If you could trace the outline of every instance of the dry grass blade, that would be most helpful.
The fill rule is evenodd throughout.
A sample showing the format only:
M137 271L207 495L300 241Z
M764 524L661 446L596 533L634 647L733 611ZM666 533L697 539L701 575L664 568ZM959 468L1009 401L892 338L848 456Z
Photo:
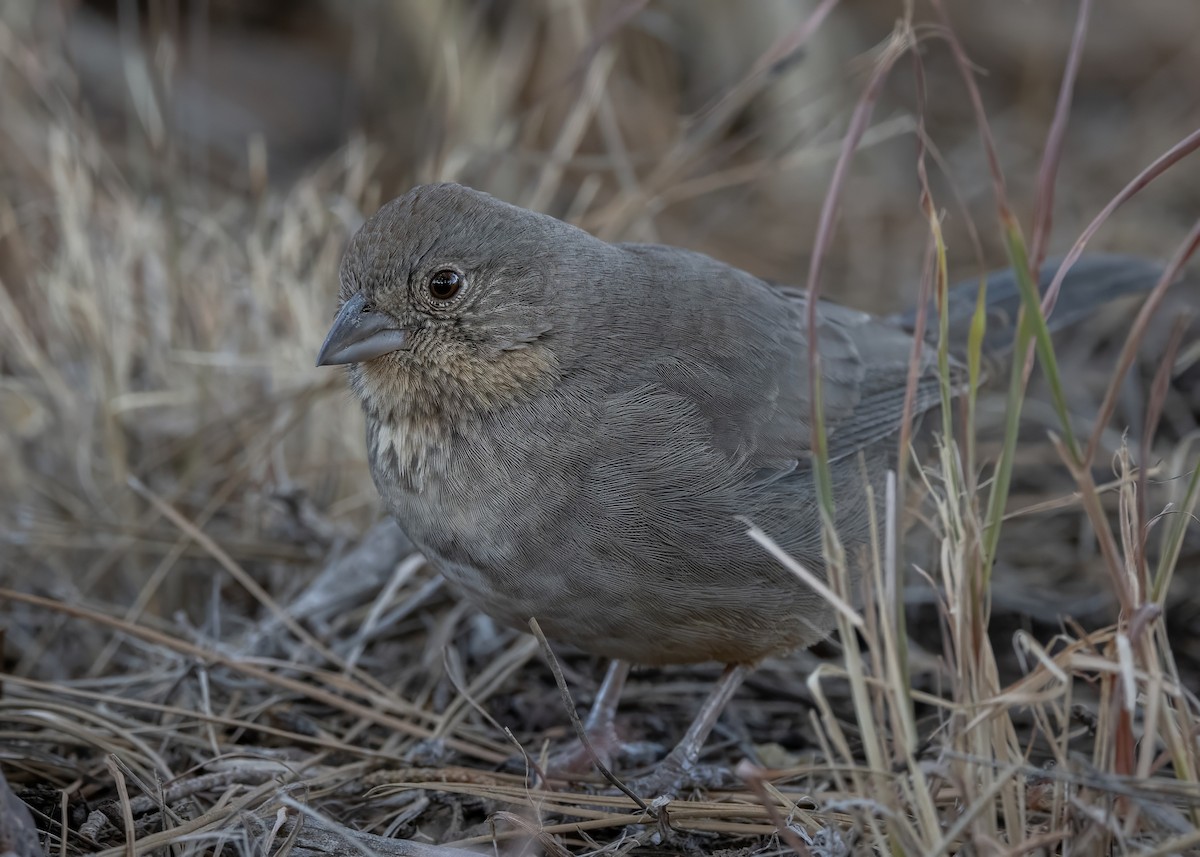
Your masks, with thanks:
M1038 270L1044 260L1052 226L1055 183L1063 151L1063 145L1079 68L1082 58L1087 29L1092 7L1092 0L1081 0L1057 101L1039 169L1037 184L1038 191L1033 216L1033 225L1029 258L1033 270Z
M337 693L255 665L238 660L147 628L128 624L120 620L83 608L75 608L50 600L0 588L0 599L34 605L50 611L59 611L110 627L121 632L201 661L213 662L268 685L328 704L334 708L359 717L366 721L418 738L432 737L431 730L366 705L349 700ZM504 756L479 746L453 738L444 738L446 746L491 762L504 761ZM383 702L390 708L389 702L374 698L373 703Z
M876 63L872 76L856 106L843 139L842 147L823 202L808 273L806 311L809 385L812 401L812 456L816 484L826 530L833 526L833 498L828 466L828 453L822 391L823 378L821 357L817 348L817 311L820 294L822 263L831 242L844 184L851 159L868 127L874 105L894 65L910 47L908 33L899 30L890 38Z
M1047 290L1043 303L1051 307L1058 294L1067 271L1079 258L1090 241L1116 210L1157 179L1164 175L1175 165L1200 148L1200 128L1163 153L1126 185L1118 195L1114 196L1095 218L1087 225L1063 259L1053 282Z
M1200 220L1197 220L1167 265L1160 279L1140 309L1122 348L1107 391L1099 410L1095 427L1082 461L1091 464L1099 448L1102 428L1107 425L1115 409L1115 403L1121 385L1136 357L1147 330L1150 321L1161 305L1168 288L1179 280L1183 268L1200 245Z

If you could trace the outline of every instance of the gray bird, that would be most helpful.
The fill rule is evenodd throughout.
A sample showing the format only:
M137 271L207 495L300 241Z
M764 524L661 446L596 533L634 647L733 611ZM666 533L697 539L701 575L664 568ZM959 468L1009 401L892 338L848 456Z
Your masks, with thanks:
M317 365L348 364L350 382L366 413L369 461L375 484L391 515L426 556L474 605L500 622L525 630L534 617L548 637L615 660L588 722L595 740L611 744L611 720L629 662L656 665L717 661L730 666L695 723L646 787L670 788L691 763L748 666L770 655L812 645L834 627L833 608L747 536L747 518L818 576L824 565L810 457L812 440L805 291L779 287L700 254L673 247L606 243L570 225L456 184L417 187L381 208L352 238L341 267L340 310L319 355ZM816 322L838 531L851 559L867 544L869 511L864 473L876 486L894 463L913 343L910 316L886 319L821 301ZM1068 321L1121 294L1151 288L1161 271L1152 263L1123 256L1082 259L1068 275L1054 320ZM1020 301L1011 272L989 279L990 350L1002 351ZM979 286L974 280L951 291L952 335L963 337ZM916 401L918 415L939 402L933 349L924 348Z

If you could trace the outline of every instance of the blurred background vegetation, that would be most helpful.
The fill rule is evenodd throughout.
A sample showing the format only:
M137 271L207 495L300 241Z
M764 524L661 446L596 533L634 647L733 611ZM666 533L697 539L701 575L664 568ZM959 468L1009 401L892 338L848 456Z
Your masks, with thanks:
M421 181L456 180L572 221L608 239L659 241L694 248L773 280L804 285L820 206L853 108L905 5L897 0L648 0L52 0L0 0L0 565L4 585L206 641L224 641L259 627L263 601L226 573L231 563L282 603L380 517L364 458L360 418L338 374L313 368L314 357L335 307L337 262L347 236L382 203ZM1096 0L1057 183L1051 253L1068 249L1083 226L1145 165L1200 125L1200 5L1194 0ZM849 178L822 288L827 297L878 313L913 303L930 235L917 203L918 93L907 57L888 80ZM1044 440L1054 414L1033 395L1011 505L1040 512L1013 520L996 573L994 633L1002 650L1018 628L1054 634L1067 614L1089 627L1112 621L1113 602L1069 478ZM975 66L1015 211L1028 224L1038 167L1075 22L1076 4L1041 0L946 0L953 25ZM969 100L930 6L918 1L913 11L926 77L924 122L936 166L931 177L955 280L1005 263L992 189ZM14 675L60 681L149 673L156 656L104 629L9 603L3 666ZM387 674L389 685L436 708L449 697L441 647L457 638L466 672L496 656L498 630L456 608L426 570L403 585L424 593L426 613L408 612L374 663L420 666ZM1166 258L1200 212L1200 163L1192 157L1134 199L1097 236L1090 247ZM1073 406L1086 431L1123 337L1128 304L1073 332L1061 356ZM1167 498L1190 455L1200 417L1200 367L1186 346L1154 448ZM1121 402L1107 449L1116 452L1124 425L1140 427L1171 320L1200 305L1194 284L1171 294ZM1200 597L1183 574L1170 603L1176 657L1187 674L1200 681ZM494 705L534 732L562 719L516 680ZM1000 421L1003 399L982 399L983 437ZM345 631L367 615L369 600L332 623ZM910 610L937 620L928 599L913 591ZM1193 532L1181 569L1200 554Z

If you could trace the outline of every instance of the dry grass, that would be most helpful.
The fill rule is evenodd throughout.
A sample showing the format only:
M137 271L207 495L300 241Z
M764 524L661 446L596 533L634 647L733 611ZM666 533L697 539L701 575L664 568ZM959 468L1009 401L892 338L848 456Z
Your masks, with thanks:
M1172 322L1198 301L1194 285L1166 293L1168 312L1133 328L1143 355L1122 384L1109 381L1131 326L1118 308L1060 344L1028 390L984 392L916 481L891 495L862 609L831 644L762 666L735 700L708 757L738 772L732 785L643 810L588 783L535 783L511 759L569 738L566 717L535 640L502 630L460 605L379 512L364 462L360 419L338 376L310 368L330 317L341 245L366 213L416 180L456 178L572 219L607 237L651 238L693 246L784 281L820 272L823 294L883 312L912 301L929 257L968 277L976 270L972 228L989 263L1025 246L1008 214L1040 199L1025 226L1033 248L1065 248L1138 171L1196 128L1200 94L1169 81L1196 58L1184 31L1172 60L1123 84L1134 105L1119 140L1103 133L1112 56L1138 56L1113 31L1138 35L1113 4L1098 3L1092 20L1102 59L1085 58L1060 163L1037 169L1055 100L1003 64L1002 35L967 43L995 60L980 100L1005 107L976 117L946 43L920 26L927 104L910 96L911 29L865 53L881 2L823 17L833 3L767 4L732 17L724 3L518 4L481 17L467 4L378 3L329 12L350 46L371 129L313 165L266 136L244 149L217 109L206 127L180 120L198 106L182 41L127 32L160 18L123 14L124 42L99 19L16 3L0 6L0 497L1 638L0 765L53 853L325 852L448 855L483 845L503 853L1166 854L1200 851L1200 606L1189 573L1200 561L1194 525L1200 397L1195 336ZM1183 161L1116 213L1092 244L1169 258L1200 210L1195 165ZM666 745L680 734L717 668L637 672L625 696L623 730ZM1044 59L1052 96L1070 54L1067 30L1030 20L1022 46ZM819 219L831 175L856 127L863 135L840 187L841 220ZM567 679L581 704L594 693L600 666L582 655L560 652ZM986 122L1005 170L991 181L974 134ZM930 495L906 537L897 525L917 483ZM1013 474L1008 494L992 494L996 459Z

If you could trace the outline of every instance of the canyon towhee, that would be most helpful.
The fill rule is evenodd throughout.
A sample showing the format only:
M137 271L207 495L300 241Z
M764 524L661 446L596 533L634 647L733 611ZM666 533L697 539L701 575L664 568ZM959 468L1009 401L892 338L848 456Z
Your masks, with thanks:
M421 186L385 206L352 238L341 268L341 309L319 354L318 365L349 364L350 384L365 408L371 473L386 506L415 544L480 610L521 630L535 617L547 636L615 660L589 722L598 737L611 734L611 717L628 664L726 663L724 679L654 785L668 786L695 755L747 666L769 655L811 645L834 627L833 608L747 536L747 518L817 575L824 565L810 458L812 439L805 292L776 286L702 255L673 247L607 243L554 218L512 206L464 186ZM867 544L869 513L864 472L877 490L895 458L913 344L910 317L881 318L822 301L816 325L838 532L849 554ZM1151 288L1161 272L1155 264L1123 256L1083 258L1068 275L1054 319L1065 322L1122 293ZM985 346L997 351L1010 341L1020 298L1010 272L991 276L987 295L994 319ZM922 350L915 414L938 405L933 348ZM978 280L951 291L952 334L964 338L978 288Z

